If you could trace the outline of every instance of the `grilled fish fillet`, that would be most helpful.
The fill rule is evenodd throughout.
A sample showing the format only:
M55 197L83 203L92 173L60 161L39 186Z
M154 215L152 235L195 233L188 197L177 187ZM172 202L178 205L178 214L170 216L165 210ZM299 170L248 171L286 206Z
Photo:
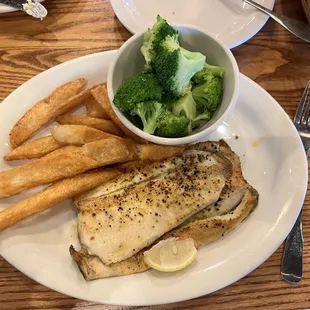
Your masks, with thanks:
M125 260L149 245L166 233L180 224L193 215L212 203L217 201L226 182L230 166L228 162L215 154L203 151L190 150L183 153L181 157L175 157L165 161L166 167L175 166L176 168L169 171L159 172L165 170L159 166L142 168L138 173L142 182L134 183L138 180L124 182L124 175L120 183L116 182L111 182L118 190L106 195L87 200L83 200L77 203L78 211L78 229L80 241L90 254L96 255L107 265ZM127 187L120 188L116 186L125 184ZM132 177L131 172L127 177Z
M223 190L218 201L210 205L193 216L172 231L167 233L161 238L155 242L152 246L162 239L172 237L172 236L185 239L191 238L195 241L196 248L216 240L245 220L258 204L258 192L250 186L243 177L239 158L223 140L219 142L205 142L190 146L190 149L195 149L213 152L223 157L231 162L232 166L232 172L227 179L225 188ZM144 261L143 254L148 248L142 250L133 256L123 261L107 266L95 255L90 255L84 247L79 251L76 251L71 245L70 250L71 255L76 262L86 280L93 280L97 279L143 272L150 268Z

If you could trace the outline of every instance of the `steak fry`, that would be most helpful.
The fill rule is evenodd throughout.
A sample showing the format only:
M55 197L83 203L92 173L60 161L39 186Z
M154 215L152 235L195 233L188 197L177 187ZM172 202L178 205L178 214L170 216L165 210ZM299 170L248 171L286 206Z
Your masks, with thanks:
M112 134L119 136L124 136L124 134L111 120L107 120L98 118L91 117L80 115L65 115L58 117L56 120L59 124L64 125L82 125L94 128Z
M54 151L59 148L63 145L58 142L50 135L45 137L30 141L25 143L18 147L14 149L8 154L4 156L4 159L8 161L28 159L39 158Z
M110 134L97 129L86 126L80 125L60 125L56 126L52 126L51 131L52 135L56 141L63 145L71 145L80 146L93 141L104 139L111 137L117 137Z
M109 115L105 112L101 106L96 100L93 96L91 96L86 100L85 104L87 111L87 115L91 117L102 119L110 119Z
M39 193L12 206L0 212L0 231L2 231L26 218L27 218L37 213L52 207L64 200L72 197L99 185L119 175L121 173L116 169L98 169L66 179L60 181L48 187Z
M79 93L86 82L84 78L67 83L57 88L46 98L40 101L27 111L24 115L14 126L10 133L10 142L13 149L20 145L29 138L36 132L58 116L74 108L81 103L86 100L89 95L89 91Z
M9 197L16 194L39 185L47 184L65 178L71 177L86 171L92 169L113 164L122 163L139 159L139 155L136 148L136 144L129 140L118 137L109 137L109 138L88 143L81 147L73 146L67 146L59 149L33 162L0 172L0 198ZM171 154L170 147L163 147L157 154L158 158L167 158L167 154Z
M9 197L13 195L36 186L50 183L60 179L70 177L75 175L97 167L99 166L98 162L83 153L83 151L80 147L68 146L57 150L35 161L6 171L0 172L0 197Z

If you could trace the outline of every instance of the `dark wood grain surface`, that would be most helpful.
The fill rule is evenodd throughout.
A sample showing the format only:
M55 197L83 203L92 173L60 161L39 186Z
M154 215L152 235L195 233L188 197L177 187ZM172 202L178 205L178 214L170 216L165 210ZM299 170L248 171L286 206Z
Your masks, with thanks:
M50 15L42 22L30 18L18 12L0 15L0 102L15 89L33 76L60 63L85 55L101 51L116 49L131 36L118 21L111 8L108 0L49 0L45 2ZM294 37L270 19L262 30L253 38L233 51L242 72L266 89L283 107L291 118L294 114L302 91L310 77L310 45ZM176 304L156 307L148 307L140 309L213 309L219 310L234 309L303 309L310 308L310 196L307 194L304 211L304 234L305 238L304 277L302 283L296 286L290 286L280 279L280 267L282 247L262 265L245 278L226 288L202 298ZM50 290L25 276L0 257L0 309L8 310L19 309L72 309L76 310L113 309L135 309L131 308L100 305L81 301ZM306 22L300 0L276 0L275 11Z

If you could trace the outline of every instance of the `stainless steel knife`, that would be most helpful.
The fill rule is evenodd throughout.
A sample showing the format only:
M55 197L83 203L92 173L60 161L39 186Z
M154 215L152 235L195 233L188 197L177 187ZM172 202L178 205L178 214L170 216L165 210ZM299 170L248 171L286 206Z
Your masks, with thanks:
M43 19L47 15L47 11L45 7L40 3L34 0L0 0L0 3L13 7L19 10L21 10L34 17L37 18Z

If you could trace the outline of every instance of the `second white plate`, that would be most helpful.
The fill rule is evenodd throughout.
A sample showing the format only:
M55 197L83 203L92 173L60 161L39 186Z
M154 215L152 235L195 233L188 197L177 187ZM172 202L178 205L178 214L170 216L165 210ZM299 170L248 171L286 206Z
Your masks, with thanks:
M268 17L262 13L240 0L146 0L111 0L112 7L119 20L130 32L135 33L141 32L152 26L156 20L157 13L169 21L169 23L177 25L184 24L195 25L214 35L218 38L230 48L236 47L249 39L259 31L267 21ZM257 2L270 9L273 8L275 0L257 0Z

